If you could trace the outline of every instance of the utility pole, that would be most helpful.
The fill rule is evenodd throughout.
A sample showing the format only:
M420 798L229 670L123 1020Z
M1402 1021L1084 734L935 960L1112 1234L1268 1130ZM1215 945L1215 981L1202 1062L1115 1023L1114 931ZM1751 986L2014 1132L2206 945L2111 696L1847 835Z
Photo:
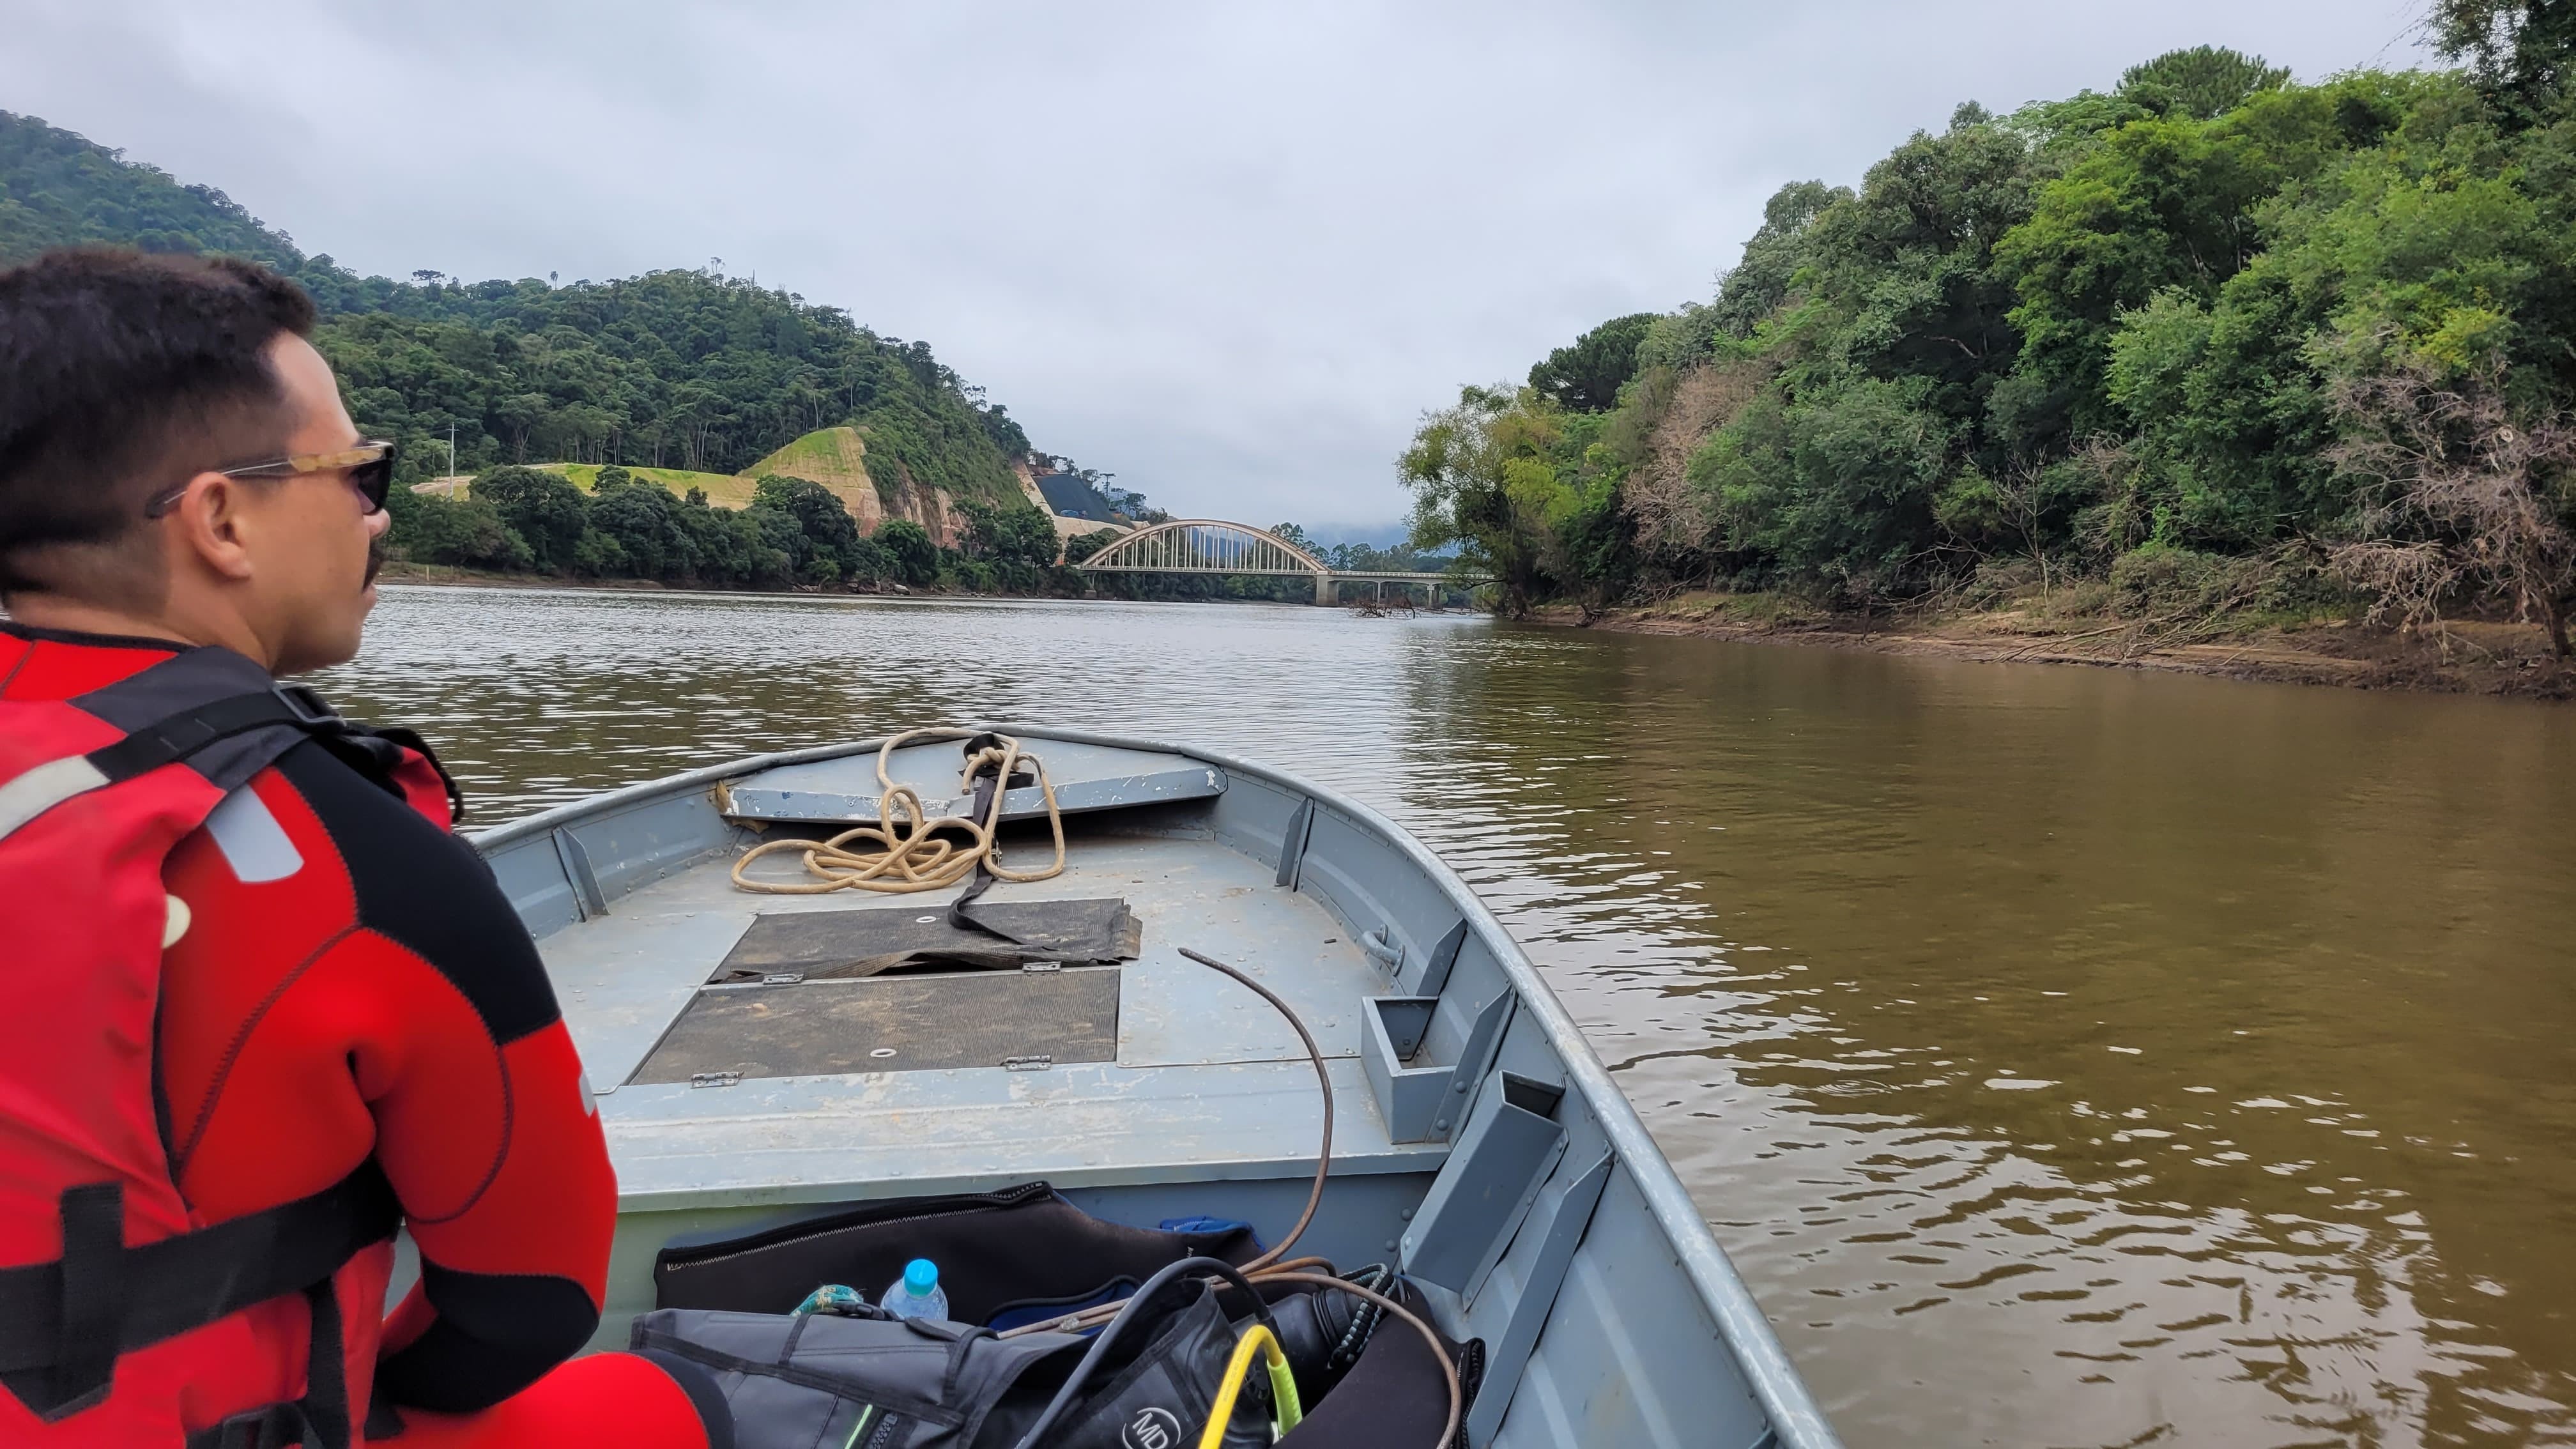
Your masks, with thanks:
M455 421L451 419L449 446L450 472L449 476L453 479L457 475L456 448L455 436L456 428Z

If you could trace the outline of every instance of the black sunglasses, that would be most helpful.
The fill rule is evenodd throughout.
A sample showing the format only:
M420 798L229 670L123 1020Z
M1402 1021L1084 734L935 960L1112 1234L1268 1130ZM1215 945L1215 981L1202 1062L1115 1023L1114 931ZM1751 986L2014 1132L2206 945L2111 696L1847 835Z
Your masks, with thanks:
M346 471L348 483L362 498L362 514L372 514L383 509L395 468L395 443L383 440L366 440L349 449L325 454L295 455L259 463L215 470L225 477L290 477L319 472ZM186 492L188 484L184 481L153 496L144 506L144 516L155 519L166 514Z

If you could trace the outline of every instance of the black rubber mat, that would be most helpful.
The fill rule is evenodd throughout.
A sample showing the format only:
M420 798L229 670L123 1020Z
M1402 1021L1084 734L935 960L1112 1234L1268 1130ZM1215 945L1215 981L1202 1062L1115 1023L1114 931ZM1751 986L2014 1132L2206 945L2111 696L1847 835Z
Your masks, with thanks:
M771 912L757 916L709 980L744 981L791 973L810 979L858 977L921 967L1016 967L1031 961L1053 961L1068 965L1103 964L1135 958L1141 950L1141 924L1120 898L996 902L988 898L971 907L973 917L993 930L964 929L951 924L947 905Z
M1076 968L1045 971L1012 970L702 988L631 1080L640 1083L677 1083L705 1074L735 1073L744 1079L857 1072L1000 1066L1044 1057L1051 1065L1115 1060L1121 972L1114 968Z

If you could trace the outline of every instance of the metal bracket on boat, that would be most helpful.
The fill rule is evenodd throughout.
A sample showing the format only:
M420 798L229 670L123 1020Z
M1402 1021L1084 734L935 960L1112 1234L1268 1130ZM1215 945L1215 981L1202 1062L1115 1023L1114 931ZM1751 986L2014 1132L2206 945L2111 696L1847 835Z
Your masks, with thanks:
M1490 1445L1561 1291L1575 1251L1584 1236L1615 1165L1615 1154L1607 1151L1570 1183L1553 1204L1524 1227L1523 1236L1535 1238L1536 1246L1502 1331L1490 1339L1485 1373L1466 1422L1467 1440L1472 1445Z
M1433 946L1420 978L1413 986L1413 995L1436 997L1442 993L1468 936L1469 924L1463 917Z
M1050 1055L1007 1056L1000 1064L1006 1071L1021 1072L1045 1071L1052 1068L1055 1059Z
M1486 1074L1514 1012L1517 996L1506 990L1486 1005L1470 1030L1458 1063L1450 1065L1409 1066L1427 1036L1440 999L1433 996L1392 996L1363 998L1363 1067L1392 1143L1448 1140L1453 1125L1465 1117L1469 1095Z
M1404 1064L1419 1050L1437 1005L1436 997L1372 997L1363 999L1365 1036L1363 1060L1367 1077L1392 1143L1432 1141L1433 1124L1448 1107L1453 1067L1411 1067Z
M583 921L607 915L608 907L587 850L578 837L569 829L556 829L549 834L570 887L577 915Z
M1518 995L1506 990L1484 1007L1471 1030L1457 1065L1452 1069L1451 1096L1433 1126L1433 1138L1448 1138L1453 1123L1464 1119L1473 1103L1470 1098L1499 1054L1503 1040L1517 1011Z
M1563 1087L1502 1071L1479 1094L1453 1149L1400 1241L1400 1263L1406 1273L1440 1285L1471 1301L1507 1247L1566 1148L1566 1131L1555 1115L1564 1095Z
M693 1073L688 1081L691 1088L723 1088L737 1086L743 1078L741 1072L734 1070Z
M1275 879L1275 885L1294 891L1298 886L1302 861L1311 831L1315 810L1314 801L1310 798L1302 801L1290 818L1283 833L1280 860Z

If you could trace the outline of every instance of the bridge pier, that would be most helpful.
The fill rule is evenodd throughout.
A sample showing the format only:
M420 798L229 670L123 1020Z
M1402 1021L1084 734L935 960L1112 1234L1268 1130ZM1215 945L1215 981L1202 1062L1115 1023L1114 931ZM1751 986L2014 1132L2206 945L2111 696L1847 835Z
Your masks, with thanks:
M1334 577L1329 573L1319 573L1315 576L1316 586L1314 602L1318 605L1332 606L1338 603Z

